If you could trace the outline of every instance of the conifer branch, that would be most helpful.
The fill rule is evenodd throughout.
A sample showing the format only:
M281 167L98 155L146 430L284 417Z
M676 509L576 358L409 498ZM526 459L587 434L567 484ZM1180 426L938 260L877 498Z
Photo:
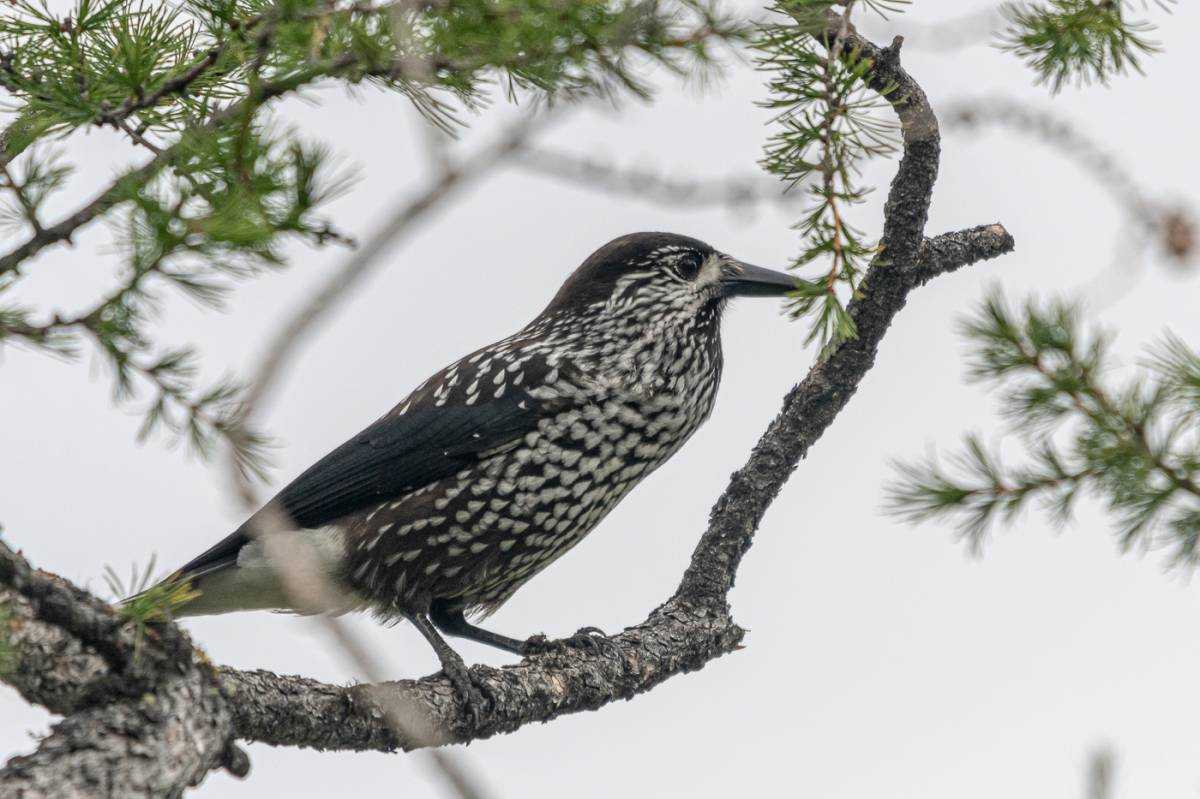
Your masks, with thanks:
M1020 57L1037 74L1039 83L1047 84L1055 94L1070 83L1082 85L1094 82L1106 84L1116 75L1131 69L1141 73L1143 58L1159 51L1159 45L1148 37L1155 27L1149 22L1130 18L1136 7L1148 5L1130 0L1040 0L1040 2L1008 2L1001 8L1008 26L998 39L1002 47ZM1156 0L1155 5L1166 12L1175 0Z
M926 240L923 232L939 154L936 120L922 91L899 65L899 43L880 50L850 30L848 39L871 58L870 85L900 87L892 103L901 119L905 152L886 204L883 240L888 258L875 256L848 311L859 327L859 337L836 346L785 399L783 409L717 503L688 570L674 594L642 623L603 639L598 647L548 652L507 668L472 667L472 677L490 700L486 714L472 723L449 681L440 674L415 681L346 688L260 672L220 671L223 703L205 718L237 737L282 745L388 750L486 737L567 713L589 710L648 690L676 674L693 670L738 647L744 632L730 617L727 594L764 511L798 462L845 405L874 361L876 348L910 291L937 275L1011 250L1012 238L997 224ZM91 660L88 674L69 676L53 671L40 685L24 676L17 677L33 701L44 688L50 700L70 707L79 693L62 685L101 679L108 666L101 660ZM241 763L216 736L192 737L198 749L186 763ZM371 703L379 703L423 722L418 739L400 740ZM27 617L24 602L10 603L27 642L38 620ZM0 769L0 788L21 783L21 765ZM38 636L70 636L63 628L40 623ZM29 674L21 660L28 647L17 645L17 675ZM171 776L179 791L195 770ZM44 746L40 756L48 760L58 749Z
M963 452L952 457L948 470L934 460L897 464L898 475L888 490L890 512L913 523L942 518L955 523L960 536L978 553L995 522L1011 523L1031 501L1040 501L1057 524L1068 523L1078 496L1087 491L1104 502L1113 515L1120 546L1171 547L1173 564L1191 567L1200 561L1200 368L1200 355L1170 335L1150 353L1142 378L1117 391L1108 387L1101 376L1112 369L1108 334L1083 335L1078 308L1060 301L1042 305L1030 300L1016 313L996 292L963 325L964 334L975 346L970 377L1000 387L1003 413L1026 447L1024 463L1008 467L975 436L968 436Z

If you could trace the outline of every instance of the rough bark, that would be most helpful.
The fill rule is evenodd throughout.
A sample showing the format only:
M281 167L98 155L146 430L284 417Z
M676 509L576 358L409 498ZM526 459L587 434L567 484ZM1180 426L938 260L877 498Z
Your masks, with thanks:
M0 771L0 797L84 797L177 796L223 763L236 773L245 771L244 756L231 744L234 734L232 714L215 671L198 657L186 635L172 624L141 634L123 621L112 608L61 578L34 570L20 555L0 543L0 639L4 646L0 675L29 701L66 716L40 743L33 753L11 759Z
M207 773L225 759L232 728L229 707L209 675L191 669L163 680L151 694L95 706L74 713L53 727L34 753L11 759L0 773L0 794L7 797L61 799L77 797L169 797L181 795L186 788L199 783Z
M634 696L679 673L694 670L738 647L744 632L730 616L727 595L765 511L802 458L847 403L874 362L879 343L912 290L936 276L1012 250L1013 238L997 223L927 239L923 231L937 173L940 143L937 120L921 89L899 65L900 40L880 49L850 29L847 47L874 61L868 83L889 98L900 119L905 150L886 202L882 246L849 310L857 325L859 337L838 347L785 396L782 408L712 510L708 526L675 593L641 623L586 647L552 651L504 668L471 667L489 705L477 723L464 712L451 685L441 676L349 688L264 671L210 670L183 648L187 638L172 625L160 625L149 644L150 661L130 660L131 633L107 607L63 581L29 571L21 558L0 545L0 601L8 604L9 641L15 660L5 678L29 700L69 715L30 757L14 759L0 773L0 794L38 796L176 794L221 763L240 771L245 765L227 745L230 734L244 740L322 749L389 750L470 741ZM384 722L378 705L401 712L413 739L399 742ZM87 612L69 612L76 603Z

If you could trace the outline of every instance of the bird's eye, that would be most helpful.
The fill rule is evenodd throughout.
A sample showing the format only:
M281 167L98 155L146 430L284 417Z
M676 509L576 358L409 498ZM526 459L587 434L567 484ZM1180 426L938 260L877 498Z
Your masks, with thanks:
M689 254L679 259L676 268L677 273L684 279L689 281L695 279L699 272L702 264L702 260L700 256L696 254Z

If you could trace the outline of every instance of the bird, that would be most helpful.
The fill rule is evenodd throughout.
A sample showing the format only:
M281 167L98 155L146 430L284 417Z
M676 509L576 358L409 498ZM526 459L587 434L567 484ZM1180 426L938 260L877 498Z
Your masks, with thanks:
M673 456L710 415L722 372L721 317L730 299L746 296L784 297L798 286L792 275L743 263L692 237L647 231L621 236L598 248L569 276L544 310L523 328L444 367L371 425L305 470L235 531L173 573L169 580L192 588L172 615L186 617L259 609L295 612L256 533L269 511L288 519L288 534L311 542L323 572L350 597L351 610L370 610L384 622L411 622L433 648L444 672L468 704L482 701L462 659L442 636L461 637L526 657L556 644L540 634L518 640L473 624L498 609L523 585L581 541L636 485ZM564 643L585 642L595 629L585 628Z

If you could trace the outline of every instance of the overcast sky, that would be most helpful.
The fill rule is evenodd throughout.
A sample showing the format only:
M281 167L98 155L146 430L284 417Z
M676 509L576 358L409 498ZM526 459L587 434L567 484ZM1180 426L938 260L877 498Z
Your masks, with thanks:
M459 749L496 797L723 796L765 793L820 797L1080 797L1087 752L1106 743L1119 753L1117 797L1174 797L1200 794L1200 743L1195 722L1200 696L1200 597L1181 575L1165 573L1161 557L1121 554L1098 507L1084 503L1077 522L1060 535L1035 513L996 537L982 559L971 559L945 527L903 527L879 513L889 460L954 445L968 428L1002 441L993 403L983 388L966 385L955 321L997 281L1013 295L1079 291L1112 264L1123 213L1088 175L1036 141L999 132L946 136L929 233L1001 220L1016 237L1017 253L938 280L912 295L854 400L801 464L764 520L731 596L735 618L749 630L745 649L625 702ZM534 176L514 167L499 172L386 254L386 262L302 351L265 415L279 441L276 487L367 424L440 366L527 323L589 252L620 233L657 229L693 235L747 262L782 267L797 250L793 211L680 210ZM112 409L104 370L8 348L0 365L0 515L6 536L36 564L100 590L104 563L123 569L156 553L164 568L189 559L241 522L217 470L157 444L135 445L136 416ZM518 593L489 623L507 635L567 634L586 624L614 631L639 621L674 589L715 498L814 356L775 300L742 300L725 320L726 372L713 417L677 457L647 480L584 542ZM982 45L948 54L909 49L904 60L938 109L963 98L998 93L1056 111L1109 147L1156 195L1196 202L1193 46L1200 10L1182 3L1159 34L1168 52L1147 62L1147 75L1050 97L1015 59ZM540 137L554 147L685 178L753 174L765 135L762 76L743 65L706 93L664 79L657 104L574 112ZM331 208L338 223L362 237L423 179L423 151L411 111L399 96L325 89L316 104L288 103L285 116L362 171L357 188ZM443 796L420 756L325 753L252 745L249 781L213 772L196 797ZM252 369L269 333L346 254L295 248L292 269L248 284L221 315L174 298L163 307L162 341L199 344L211 376ZM347 682L356 672L311 621L262 613L188 621L186 626L216 662ZM1184 274L1152 256L1122 263L1114 301L1092 316L1114 330L1126 365L1166 326L1200 346L1199 273ZM21 298L71 311L112 283L109 235L94 226L73 247L46 250ZM429 646L409 627L383 629L361 617L353 621L395 677L424 675L438 668ZM99 185L121 165L144 158L108 132L93 132L67 142L84 180ZM0 754L29 750L51 719L0 689ZM984 4L924 1L892 24L895 31ZM481 116L467 144L482 142L507 113L501 108ZM505 663L513 658L461 641L467 661ZM856 217L877 231L882 191ZM887 161L870 167L866 179L884 187L895 167Z

